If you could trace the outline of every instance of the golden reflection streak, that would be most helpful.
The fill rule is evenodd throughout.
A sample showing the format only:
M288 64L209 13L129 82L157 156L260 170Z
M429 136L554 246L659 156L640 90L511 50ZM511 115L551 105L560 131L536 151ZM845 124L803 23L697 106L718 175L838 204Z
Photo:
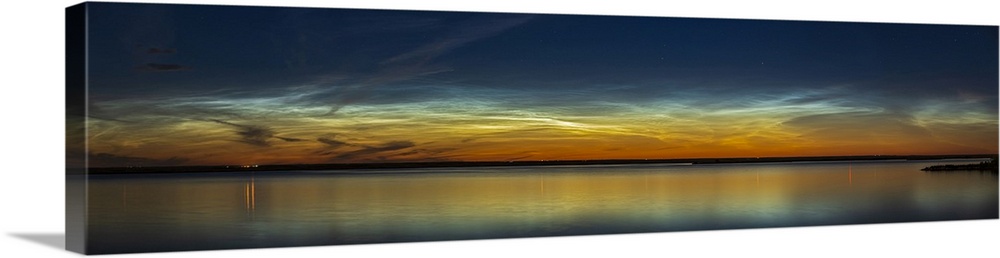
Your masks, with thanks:
M256 194L255 193L255 184L254 179L255 178L251 177L250 189L251 197L251 210L255 210L255 202L256 204L255 198Z
M545 194L544 173L540 178L540 190L543 195Z
M244 202L245 200L244 206L248 213L252 215L255 210L256 203L255 196L256 198L255 187L255 180L252 176L250 181L244 185Z

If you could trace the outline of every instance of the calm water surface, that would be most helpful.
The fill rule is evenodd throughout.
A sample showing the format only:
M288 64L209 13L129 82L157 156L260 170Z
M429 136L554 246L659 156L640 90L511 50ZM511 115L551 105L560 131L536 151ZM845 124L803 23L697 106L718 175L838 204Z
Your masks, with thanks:
M951 161L907 161L742 164L681 166L671 165L637 165L357 170L350 174L310 171L160 175L113 175L91 176L89 187L89 248L96 253L111 253L417 241L744 228L998 218L998 182L996 173L966 172L932 173L918 170L929 165L974 163L980 160Z

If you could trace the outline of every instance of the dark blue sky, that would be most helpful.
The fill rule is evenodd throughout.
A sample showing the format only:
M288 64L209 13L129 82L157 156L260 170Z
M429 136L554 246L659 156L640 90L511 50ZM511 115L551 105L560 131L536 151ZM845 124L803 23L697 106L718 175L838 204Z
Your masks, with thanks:
M323 76L378 77L394 69L405 70L407 79L414 74L447 70L446 74L430 77L474 82L481 86L536 88L513 81L565 81L573 78L594 83L628 83L651 80L694 80L724 83L733 80L759 82L877 82L904 83L916 88L933 87L932 83L913 83L941 77L964 78L983 84L996 84L996 28L987 26L957 26L671 18L386 11L289 8L99 4L91 21L94 41L92 73L100 82L107 78L109 91L141 88L140 82L155 80L172 88L200 88L210 83L216 87L271 88L308 83ZM392 58L411 53L414 57L394 63L386 62ZM168 49L173 53L151 53L150 49ZM185 68L168 75L153 72ZM179 65L154 68L148 64ZM441 49L425 51L437 43Z
M501 159L526 156L559 158L557 144L535 140L566 136L565 144L579 144L581 139L567 136L586 133L590 140L609 136L606 142L625 142L615 136L644 137L637 152L656 153L656 157L734 155L849 154L865 150L901 153L915 142L895 138L924 138L940 152L996 152L998 61L996 26L970 26L632 17L326 9L117 4L99 3L90 5L90 70L91 116L108 123L104 152L147 158L170 158L167 154L145 150L149 144L180 141L176 139L159 141L141 140L123 129L176 130L182 136L190 126L214 128L221 134L217 139L261 147L300 143L282 138L305 140L322 147L331 138L382 160L405 149L425 151L408 159ZM460 136L455 144L394 131L378 123L394 120L399 125ZM522 137L541 149L489 152ZM496 119L508 121L481 133L464 131L470 125L494 125ZM483 145L466 146L467 139L496 139ZM788 148L793 139L812 143ZM312 150L317 146L288 147L297 151ZM381 146L410 146L379 152ZM684 149L673 154L655 150ZM525 124L505 124L511 121L532 122Z

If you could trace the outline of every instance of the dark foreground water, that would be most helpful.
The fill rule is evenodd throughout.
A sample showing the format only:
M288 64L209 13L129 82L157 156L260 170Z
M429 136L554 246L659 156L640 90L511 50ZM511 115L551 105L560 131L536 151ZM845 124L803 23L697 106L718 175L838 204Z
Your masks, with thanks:
M771 227L998 218L998 182L996 173L968 172L931 173L918 170L928 165L975 163L979 160L956 161L906 161L700 165L693 166L643 165L357 170L352 174L309 171L289 172L219 173L175 175L112 175L92 176L89 183L89 251L95 253L111 253L443 240Z

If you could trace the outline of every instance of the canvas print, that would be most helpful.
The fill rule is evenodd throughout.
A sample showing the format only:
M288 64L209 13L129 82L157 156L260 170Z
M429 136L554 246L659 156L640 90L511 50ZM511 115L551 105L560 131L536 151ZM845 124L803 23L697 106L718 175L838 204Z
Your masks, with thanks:
M108 3L85 3L67 8L67 249L96 254L481 239L981 219L998 218L998 26L870 23L310 8Z

